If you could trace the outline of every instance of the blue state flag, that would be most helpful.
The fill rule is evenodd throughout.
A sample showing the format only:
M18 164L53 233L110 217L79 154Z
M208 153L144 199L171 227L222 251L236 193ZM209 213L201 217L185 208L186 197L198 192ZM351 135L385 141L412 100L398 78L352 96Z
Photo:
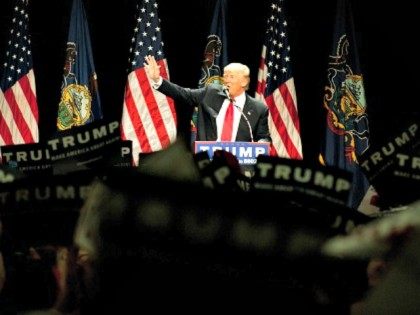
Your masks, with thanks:
M226 30L226 24L225 20L227 8L227 4L226 0L217 0L215 6L210 30L205 47L199 82L199 88L211 83L217 83L222 84L222 77L223 67L227 65L228 61L227 39Z
M338 0L332 50L329 57L327 73L327 82L325 89L323 101L326 117L325 139L322 145L320 159L323 164L337 167L353 173L353 185L349 200L348 206L354 208L358 207L368 188L369 184L358 164L358 157L369 148L369 129L364 86L362 72L360 67L354 32L354 25L350 3L346 0Z
M67 43L61 94L58 112L57 124L58 130L65 130L77 126L83 125L98 119L102 119L102 112L97 84L97 76L95 70L91 45L89 29L82 0L74 0L72 7L69 32Z
M227 4L226 0L217 0L214 9L212 21L209 34L207 38L206 45L203 54L203 58L198 85L199 88L203 87L209 84L223 84L222 74L223 76L223 68L227 65L228 61L227 37L226 32L226 24L225 19L227 12ZM191 140L193 144L195 140L197 132L196 126L197 126L198 117L200 114L196 108L193 113L191 124Z

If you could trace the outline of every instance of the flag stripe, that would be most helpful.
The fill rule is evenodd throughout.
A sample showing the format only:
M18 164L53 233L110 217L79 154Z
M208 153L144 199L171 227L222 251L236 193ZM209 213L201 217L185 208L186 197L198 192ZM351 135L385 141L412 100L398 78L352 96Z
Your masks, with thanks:
M27 76L23 76L12 89L14 92L16 100L23 118L26 123L28 127L27 134L28 132L28 139L29 143L38 142L38 114L36 102L36 97L33 88L35 87L30 85L29 76L33 75L32 69ZM21 131L24 132L24 130Z
M30 109L30 111L32 115L31 121L35 121L37 124L39 120L37 102L35 86L35 79L33 70L31 69L28 74L27 76L22 77L19 81L23 91L25 91L24 96L25 96Z
M266 64L266 59L265 61L266 53L266 47L267 46L263 45L262 50L258 74L258 78L257 83L258 81L257 87L256 94L259 99L264 100L264 96L266 88L266 78L268 70Z
M9 105L7 103L3 93L0 88L0 135L2 139L1 145L12 144L13 144L13 139L10 128L9 123L12 122L12 116Z
M288 114L284 118L285 109L284 102L281 97L279 92L274 92L273 94L266 98L266 102L269 108L271 116L271 119L269 119L269 125L271 125L270 131L277 130L278 139L274 138L273 145L277 152L281 156L290 158L301 159L302 157L299 151L298 151L294 142L297 141L294 137L296 133L294 131L294 126L290 126L291 120Z
M288 112L290 117L289 121L293 123L295 129L300 133L300 129L298 115L296 105L296 103L292 95L291 91L294 91L294 86L293 79L289 79L285 84L280 85L279 90L282 97L283 103L285 106Z
M147 129L148 130L156 131L152 135L157 138L153 143L160 143L159 147L161 148L169 143L169 137L164 123L163 118L158 106L157 101L154 94L159 92L153 91L148 78L143 68L142 70L136 71L137 77L140 84L141 89L145 99L145 105L147 105L143 107L143 113L151 118L146 121L150 124Z
M129 75L129 77L126 92L124 107L123 120L122 127L123 125L124 134L126 138L134 141L134 137L139 143L141 148L141 152L147 152L151 150L150 144L149 144L148 139L145 135L145 132L142 121L139 114L135 100L143 97L140 92L139 94L140 88L136 82L137 80L134 72Z
M27 104L25 95L21 88L20 89L19 81L9 89L3 93L6 101L9 105L11 112L11 118L13 119L10 126L12 131L12 134L16 134L16 132L19 132L25 144L26 143L33 143L34 141L30 129L22 111L21 106L25 106L27 109Z
M136 110L138 111L139 117L141 121L141 126L144 126L141 135L143 136L139 139L141 148L142 146L142 142L148 143L150 146L150 150L148 147L145 152L159 150L162 148L160 139L157 133L154 120L152 119L156 119L153 114L150 110L151 102L156 103L153 95L147 95L152 93L149 81L145 77L143 68L142 68L135 71L136 76L136 80L131 83L133 84L137 84L136 89L137 94L132 94L135 96ZM144 76L139 75L142 71Z

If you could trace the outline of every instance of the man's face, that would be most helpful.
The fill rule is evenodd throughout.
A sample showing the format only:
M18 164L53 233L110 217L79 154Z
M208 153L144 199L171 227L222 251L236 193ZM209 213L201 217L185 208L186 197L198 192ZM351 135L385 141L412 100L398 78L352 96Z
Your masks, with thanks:
M224 84L228 87L230 96L232 97L236 97L243 93L247 84L247 81L242 72L234 70L224 71L223 81L224 79Z

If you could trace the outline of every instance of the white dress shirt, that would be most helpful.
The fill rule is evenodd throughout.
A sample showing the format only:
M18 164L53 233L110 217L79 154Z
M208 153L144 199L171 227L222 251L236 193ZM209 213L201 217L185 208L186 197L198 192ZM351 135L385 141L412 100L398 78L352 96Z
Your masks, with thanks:
M235 141L237 135L239 124L241 117L241 112L243 109L246 99L245 92L233 99L234 109L234 117L233 122L232 139L229 141ZM223 126L226 113L230 100L226 98L222 106L216 119L217 131L217 141L220 141Z

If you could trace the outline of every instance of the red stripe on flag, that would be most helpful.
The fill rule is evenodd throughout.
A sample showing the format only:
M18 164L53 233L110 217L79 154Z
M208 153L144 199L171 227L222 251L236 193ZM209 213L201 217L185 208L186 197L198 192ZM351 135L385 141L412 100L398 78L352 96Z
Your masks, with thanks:
M269 155L272 156L279 156L279 154L276 149L273 143L271 143L270 146L270 150Z
M289 135L284 122L282 119L274 100L273 93L265 99L275 126L288 153L291 158L300 158L301 160L301 155L295 146Z
M261 82L258 84L256 93L260 94L263 97L264 96L265 88L266 81L265 80L261 80L263 81L259 81Z
M13 122L16 126L20 133L24 141L24 143L33 143L34 141L31 131L26 121L23 116L18 104L16 100L16 95L13 93L12 88L10 88L4 92L4 96L10 107L13 116L14 122Z
M132 81L127 83L125 95L125 104L127 111L129 117L137 138L137 140L140 144L141 152L151 152L151 147L145 132L143 124L138 111L130 89L130 85L137 85L140 83L132 76L128 79ZM141 69L135 70L140 71ZM135 139L130 139L133 140Z
M0 110L0 135L2 138L5 145L8 145L13 144L13 141L11 133L9 128L5 121L5 120ZM5 106L8 106L6 103ZM5 99L4 102L6 102Z
M39 120L38 109L36 96L30 85L30 82L28 76L29 76L31 72L29 72L29 74L25 76L24 76L18 81L23 91L31 110L34 117L37 123Z
M262 56L259 67L259 75L263 76L260 78L259 76L258 80L257 89L256 93L261 94L263 97L266 88L265 71L266 73L265 64L265 56Z
M280 85L279 90L281 94L284 101L286 107L289 113L293 123L297 131L300 133L300 131L299 120L297 110L294 101L288 88L285 82L284 84Z
M147 106L152 122L157 132L158 138L161 143L162 147L164 147L170 143L170 141L166 127L159 110L158 105L155 98L154 89L150 85L148 78L145 72L144 68L139 68L141 69L136 70L136 75L139 82L140 87L145 100L145 106Z

